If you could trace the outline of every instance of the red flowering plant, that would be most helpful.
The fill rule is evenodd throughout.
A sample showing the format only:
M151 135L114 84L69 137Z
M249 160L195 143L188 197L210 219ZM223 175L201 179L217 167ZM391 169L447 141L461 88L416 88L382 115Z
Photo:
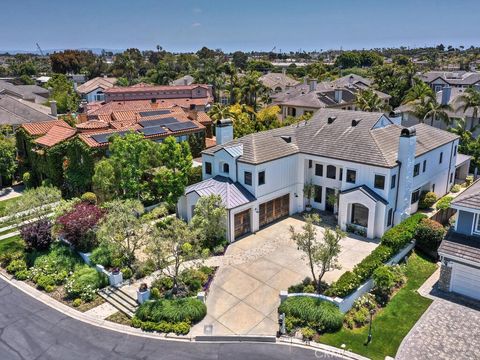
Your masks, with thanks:
M91 251L94 247L98 245L95 230L96 225L105 214L104 210L90 203L82 202L74 206L73 210L57 218L57 224L60 225L61 233L67 241L79 251L84 252Z

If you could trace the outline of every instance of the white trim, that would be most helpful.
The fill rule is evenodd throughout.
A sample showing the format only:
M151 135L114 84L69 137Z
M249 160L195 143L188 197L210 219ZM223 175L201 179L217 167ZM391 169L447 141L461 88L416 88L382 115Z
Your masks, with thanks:
M478 262L473 261L458 257L454 255L447 254L440 252L438 252L438 253L441 258L450 260L454 262L458 262L461 263L475 267L480 268L480 263Z

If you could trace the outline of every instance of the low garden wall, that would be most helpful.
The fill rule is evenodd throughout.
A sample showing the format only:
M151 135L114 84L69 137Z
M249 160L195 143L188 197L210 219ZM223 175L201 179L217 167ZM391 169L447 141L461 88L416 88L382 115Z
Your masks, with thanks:
M353 293L343 298L337 297L332 297L320 294L310 293L289 293L286 291L280 291L280 298L281 302L290 297L304 296L318 298L333 303L338 306L340 310L344 313L348 312L352 307L355 301L363 295L368 292L373 288L374 284L372 278L370 278L356 289ZM385 263L388 265L394 265L398 263L414 249L415 245L415 241L414 240L407 245L388 261Z

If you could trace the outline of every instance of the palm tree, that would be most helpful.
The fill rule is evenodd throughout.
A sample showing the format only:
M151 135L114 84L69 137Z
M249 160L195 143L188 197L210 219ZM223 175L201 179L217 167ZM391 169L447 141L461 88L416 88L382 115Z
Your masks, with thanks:
M432 98L436 97L432 89L424 82L418 79L414 79L415 83L414 84L407 93L404 98L402 103L405 104L410 104L416 101L420 101L421 99L428 98Z
M416 117L420 119L421 123L430 118L432 127L435 120L443 120L446 125L450 125L450 118L447 111L452 111L451 105L438 103L436 99L431 97L427 97L422 99L418 102L416 102L415 109L414 113Z
M457 98L455 102L458 102L459 105L456 110L461 110L465 112L470 109L472 109L472 121L470 127L470 131L473 131L474 123L476 119L478 125L478 120L480 109L480 91L470 86L464 93Z
M373 112L382 111L389 111L389 105L384 102L372 89L368 89L366 90L361 90L356 94L356 98L355 102L357 107L363 111Z
M212 120L217 121L221 120L222 119L229 118L233 117L228 106L225 106L218 103L215 103L211 108L208 114Z
M468 154L469 150L469 144L475 140L472 134L480 125L475 125L472 130L466 130L466 119L462 118L456 120L455 126L448 129L451 132L459 136L460 139L458 151L464 154Z
M257 107L258 99L266 90L263 84L259 81L260 73L254 71L250 71L242 78L241 83L242 99L244 103L248 105L253 107L254 112L257 112Z

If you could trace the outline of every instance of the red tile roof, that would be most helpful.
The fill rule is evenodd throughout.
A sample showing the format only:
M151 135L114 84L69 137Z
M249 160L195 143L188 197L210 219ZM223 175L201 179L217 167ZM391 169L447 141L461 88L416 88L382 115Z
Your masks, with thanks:
M78 129L85 130L98 129L102 129L109 128L109 123L104 121L98 120L91 120L82 123L76 124L76 128Z
M208 98L190 99L183 98L181 99L169 99L167 100L159 99L154 103L152 105L151 100L140 100L118 101L113 101L99 105L98 103L88 104L87 107L87 112L88 116L106 114L110 114L116 111L146 111L150 109L152 110L175 107L176 105L189 110L190 105L207 105L209 102Z
M35 143L45 146L50 147L55 145L74 136L76 134L76 130L72 128L67 128L59 125L55 125L50 128L46 134L42 136L35 140Z
M47 121L23 124L21 127L25 129L25 131L31 135L35 136L42 135L46 134L53 126L58 126L70 129L72 129L72 127L62 120L50 120L52 121Z
M181 85L174 86L166 85L162 85L158 86L145 84L137 84L137 86L123 87L114 87L106 90L105 93L130 93L137 92L152 91L183 90L192 90L198 87L201 87L207 89L209 88L208 85L203 84Z

